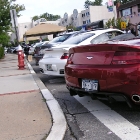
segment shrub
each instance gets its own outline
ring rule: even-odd
[[[0,58],[1,60],[4,56],[4,48],[2,47],[0,47]]]

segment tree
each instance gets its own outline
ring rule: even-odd
[[[18,16],[20,16],[19,13],[21,11],[25,10],[25,9],[24,5],[12,4],[12,0],[8,1],[10,0],[0,0],[0,44],[5,45],[4,41],[3,41],[5,38],[5,42],[8,42],[9,38],[10,39],[8,35],[8,32],[11,31],[11,22],[10,11],[12,8],[16,9]]]
[[[44,13],[39,16],[37,15],[33,17],[32,16],[32,20],[36,21],[37,20],[41,18],[44,18],[49,21],[54,21],[61,18],[60,17],[59,15],[53,15],[48,13]]]
[[[87,0],[86,0],[84,6],[86,9],[90,7],[88,6],[101,6],[103,1],[104,0],[95,0],[94,2]]]
[[[19,15],[20,11],[21,11],[25,10],[25,6],[24,5],[14,4],[13,5],[12,4],[10,8],[12,9],[16,9],[17,17],[20,17],[21,15],[20,13]]]
[[[123,19],[119,18],[115,20],[115,18],[111,18],[113,19],[109,19],[108,22],[106,22],[105,28],[110,28],[112,26],[116,28],[121,30],[121,24],[122,20]]]
[[[35,21],[39,19],[40,18],[36,15],[37,16],[32,17],[32,21]]]

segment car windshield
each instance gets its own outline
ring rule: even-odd
[[[56,37],[52,40],[48,43],[51,43],[62,42],[66,40],[71,34],[67,34],[60,36]]]
[[[87,33],[85,34],[79,34],[75,36],[70,38],[62,43],[62,45],[65,44],[78,44],[90,37],[96,35],[93,33]]]

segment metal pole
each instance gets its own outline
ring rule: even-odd
[[[114,20],[115,23],[115,27],[116,25],[116,20],[115,13],[114,0],[112,0],[113,8],[114,18],[115,22]]]
[[[14,10],[12,9],[13,18],[14,22],[15,31],[17,43],[19,44],[18,39],[17,31],[15,18]]]

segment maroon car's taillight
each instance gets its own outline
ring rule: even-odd
[[[67,64],[73,64],[72,60],[73,54],[69,54],[69,56],[67,60]]]
[[[117,64],[121,65],[128,64],[135,64],[140,63],[140,56],[139,52],[115,52],[112,62],[112,64],[117,65]]]
[[[69,55],[68,53],[64,53],[61,57],[60,59],[68,59]]]

